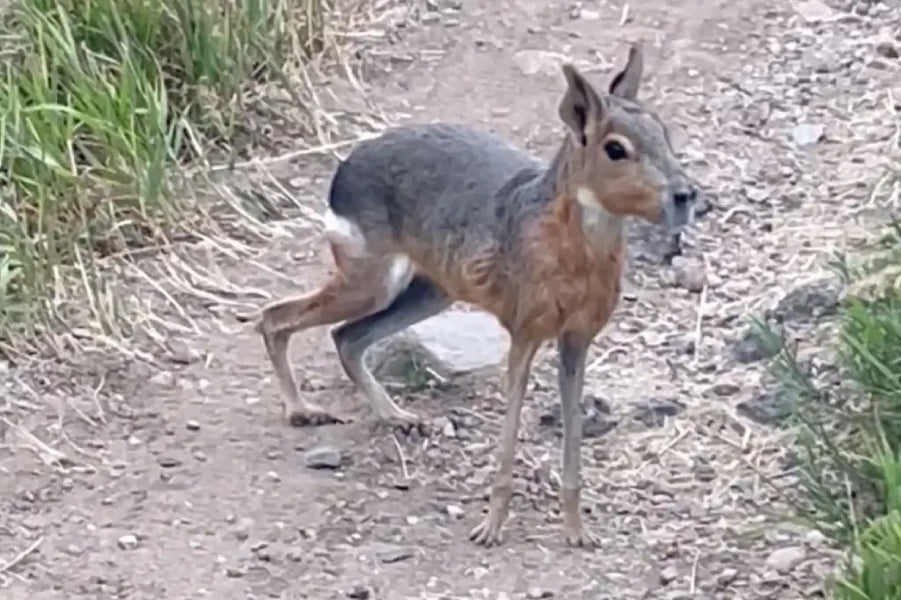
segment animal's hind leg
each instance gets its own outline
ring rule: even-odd
[[[409,280],[409,274],[397,268],[398,260],[385,258],[380,260],[354,261],[342,261],[343,270],[324,286],[312,293],[284,298],[265,306],[255,328],[262,335],[267,352],[274,369],[283,400],[285,418],[294,426],[315,425],[339,422],[337,418],[320,406],[300,396],[288,359],[289,338],[298,331],[360,317],[378,310],[393,300],[396,290]]]
[[[334,329],[332,333],[342,364],[347,374],[364,393],[376,417],[381,423],[406,429],[420,424],[419,417],[398,407],[366,367],[363,360],[366,350],[374,343],[442,311],[451,304],[451,300],[433,283],[423,276],[415,276],[404,291],[400,293],[388,307],[380,311],[344,324]]]

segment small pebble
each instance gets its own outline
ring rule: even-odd
[[[877,44],[875,50],[877,54],[885,58],[896,59],[901,55],[898,48],[891,42],[887,41],[884,41]]]
[[[675,282],[677,286],[686,290],[692,293],[698,293],[702,291],[707,284],[706,275],[703,264],[697,261],[692,261],[683,257],[675,257],[672,261],[675,277]]]
[[[666,585],[678,579],[680,575],[678,570],[673,566],[668,566],[662,570],[660,574],[660,580],[662,584]]]
[[[126,534],[117,539],[117,543],[118,547],[123,550],[130,550],[136,548],[138,544],[138,540],[136,536],[132,534]]]
[[[791,135],[794,142],[797,146],[802,148],[814,145],[823,137],[825,129],[822,125],[816,124],[800,123],[792,131]]]
[[[317,446],[306,451],[303,455],[303,463],[307,468],[316,469],[336,469],[340,467],[342,462],[342,456],[340,451],[336,448],[326,445]]]
[[[406,491],[410,489],[411,484],[409,479],[399,477],[392,482],[392,486],[396,489],[403,491]]]
[[[369,589],[361,585],[357,585],[347,592],[346,596],[351,599],[356,600],[368,600],[371,596]]]
[[[160,466],[164,468],[173,468],[181,465],[182,464],[180,460],[174,457],[167,456],[159,457],[157,461]]]
[[[721,587],[725,587],[732,583],[736,579],[738,575],[738,570],[731,568],[725,568],[720,574],[717,578],[717,584]]]
[[[811,530],[806,534],[804,539],[805,543],[809,545],[814,547],[818,547],[824,545],[827,540],[825,535],[821,532],[817,530]]]
[[[738,385],[730,383],[719,383],[714,385],[712,389],[713,393],[718,396],[723,397],[730,396],[736,394],[740,391],[740,387]]]
[[[808,22],[818,22],[832,17],[835,11],[821,0],[806,0],[794,3],[794,7],[798,14]]]
[[[538,600],[542,599],[553,598],[554,596],[553,592],[547,590],[543,590],[537,587],[531,587],[527,592],[527,600]]]
[[[175,382],[175,378],[172,372],[166,371],[160,371],[150,377],[150,383],[157,385],[161,387],[172,387]]]
[[[198,361],[201,357],[201,353],[191,346],[187,341],[178,338],[168,339],[166,344],[169,350],[169,359],[173,362],[181,364],[190,364]]]
[[[302,549],[298,548],[290,548],[286,553],[286,559],[292,562],[301,562],[306,554]]]
[[[196,431],[200,429],[200,423],[196,421],[192,420],[188,420],[185,425],[187,430],[192,431]]]
[[[414,554],[413,550],[408,548],[397,548],[381,552],[378,557],[383,564],[391,564],[403,561],[412,558]]]
[[[456,437],[456,430],[453,423],[449,420],[445,424],[442,431],[442,435],[448,438],[452,438]]]
[[[445,511],[451,518],[456,519],[462,518],[464,514],[464,510],[460,507],[456,505],[448,505],[445,507]]]
[[[806,557],[806,553],[804,547],[800,546],[792,546],[775,550],[766,558],[766,565],[781,574],[787,574],[794,570]]]

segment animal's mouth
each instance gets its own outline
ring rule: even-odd
[[[695,215],[695,202],[694,198],[686,202],[677,202],[667,190],[666,192],[661,192],[661,220],[666,229],[666,244],[663,251],[663,262],[669,264],[677,256],[682,255],[682,236],[686,228],[693,222]]]
[[[663,193],[661,199],[662,209],[662,220],[669,236],[680,236],[683,232],[692,222],[694,218],[695,201],[681,202],[677,203],[668,193]]]

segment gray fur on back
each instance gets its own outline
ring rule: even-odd
[[[393,244],[410,238],[444,246],[451,254],[466,242],[489,238],[512,244],[517,224],[553,199],[554,179],[548,175],[547,164],[523,152],[497,136],[462,125],[448,124],[416,124],[391,128],[379,137],[360,143],[338,167],[332,181],[329,197],[329,206],[335,214],[353,221],[372,242],[387,234]]]

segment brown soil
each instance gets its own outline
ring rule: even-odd
[[[879,2],[832,3],[834,20],[808,24],[787,1],[649,0],[629,5],[603,0],[572,5],[534,0],[470,0],[391,31],[392,42],[371,43],[368,98],[391,118],[479,123],[547,156],[561,133],[555,110],[563,82],[555,58],[523,51],[555,52],[587,67],[603,85],[623,62],[627,41],[643,40],[646,53],[645,97],[673,125],[691,170],[703,185],[712,207],[687,238],[685,265],[661,266],[655,230],[636,226],[627,299],[591,356],[586,392],[612,412],[599,418],[616,427],[585,440],[587,520],[605,543],[594,553],[564,546],[554,484],[559,457],[559,425],[553,422],[555,362],[549,348],[538,358],[522,429],[514,511],[503,547],[485,551],[466,537],[482,515],[502,408],[495,376],[396,390],[401,406],[434,418],[439,433],[452,421],[455,434],[406,439],[368,430],[358,399],[340,369],[325,329],[296,336],[292,356],[306,393],[356,420],[346,425],[293,429],[282,421],[277,391],[259,339],[230,316],[231,306],[181,297],[190,312],[171,319],[198,325],[181,336],[200,356],[175,347],[162,371],[100,355],[0,372],[0,413],[8,423],[0,453],[0,581],[3,598],[166,598],[371,598],[375,599],[500,598],[818,598],[833,563],[815,536],[779,524],[787,509],[776,489],[792,481],[786,435],[776,427],[747,417],[763,400],[765,363],[735,358],[747,316],[772,307],[791,289],[801,301],[782,303],[784,321],[803,334],[817,305],[828,304],[830,292],[810,293],[830,249],[857,237],[897,119],[885,105],[887,87],[900,81],[901,63],[875,51],[881,35],[901,32],[899,11]],[[311,219],[297,219],[252,261],[215,258],[223,277],[242,290],[257,288],[274,295],[317,284],[323,269]],[[317,211],[323,207],[328,170],[299,160],[282,173],[303,205]],[[337,470],[307,469],[302,453],[319,443],[343,450],[345,463]],[[780,573],[766,560],[781,547],[797,548],[806,556],[791,572]],[[71,459],[63,468],[30,447],[14,422]],[[824,127],[823,139],[800,148],[792,134],[802,122]],[[684,288],[698,268],[706,272],[707,286],[700,295]]]

